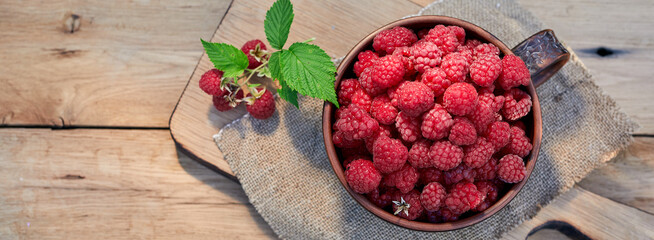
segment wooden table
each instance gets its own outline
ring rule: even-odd
[[[263,31],[246,31],[262,28],[265,11],[272,1],[154,1],[110,2],[93,0],[89,1],[0,2],[0,99],[0,239],[33,239],[56,238],[74,239],[155,238],[275,238],[274,233],[256,212],[237,183],[197,163],[176,148],[168,128],[168,119],[203,52],[198,40],[215,38],[238,45],[251,38],[265,39]],[[524,239],[531,230],[549,220],[566,220],[594,238],[654,238],[654,103],[654,81],[649,80],[654,74],[654,3],[647,0],[612,1],[552,1],[518,0],[574,49],[596,78],[597,84],[642,126],[635,135],[635,143],[604,167],[596,170],[572,189],[543,209],[535,218],[520,225],[504,237]],[[324,48],[330,56],[342,56],[361,38],[380,25],[416,12],[430,1],[334,1],[294,1],[296,16],[289,42],[316,36],[316,43]],[[557,231],[541,230],[534,235],[545,238],[559,236]],[[602,47],[610,51],[597,51]]]

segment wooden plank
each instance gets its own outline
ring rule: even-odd
[[[3,93],[0,98],[0,125],[34,125],[60,127],[65,126],[112,126],[167,127],[169,117],[203,50],[199,38],[211,38],[231,1],[227,0],[215,1],[194,0],[190,1],[105,1],[97,0],[85,1],[76,0],[72,1],[0,1],[0,49],[0,85]],[[79,23],[72,31],[70,27],[73,22]],[[72,13],[79,17],[73,21]]]
[[[272,231],[249,203],[240,185],[200,165],[182,154],[178,154],[167,130],[88,130],[0,129],[0,212],[0,239],[183,239],[196,238],[209,239],[222,238],[229,239],[274,238]]]

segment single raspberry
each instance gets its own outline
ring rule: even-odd
[[[497,79],[501,72],[501,59],[496,55],[492,55],[488,54],[477,57],[477,59],[473,61],[472,65],[470,67],[470,75],[474,83],[482,87],[488,87],[494,84],[494,81]]]
[[[499,56],[499,50],[495,45],[488,43],[479,44],[479,45],[473,48],[475,49],[473,50],[474,54],[477,59],[483,56],[484,55],[490,55]]]
[[[440,170],[449,170],[454,168],[459,165],[462,161],[463,157],[463,152],[462,148],[453,144],[448,141],[440,141],[434,143],[431,147],[428,155],[433,165]]]
[[[532,105],[531,96],[525,92],[519,89],[515,88],[509,90],[504,93],[505,101],[502,109],[502,113],[503,117],[510,121],[514,121],[521,118],[525,116],[530,112]]]
[[[221,88],[221,80],[223,75],[222,71],[215,69],[211,69],[203,74],[199,81],[199,85],[202,90],[206,93],[210,95],[219,96],[224,96],[227,91]]]
[[[357,105],[364,110],[369,113],[371,109],[372,98],[365,90],[361,89],[355,91],[353,95],[351,97],[351,103],[355,105]]]
[[[514,154],[520,157],[526,157],[532,149],[532,145],[529,139],[520,128],[515,126],[511,128],[511,135],[509,143],[507,144],[501,152],[507,154]]]
[[[468,65],[468,66],[472,66],[471,65],[474,61],[475,60],[473,50],[467,47],[467,46],[462,45],[457,48],[457,52],[459,53],[465,58]]]
[[[213,104],[214,106],[217,110],[222,112],[227,111],[232,109],[240,103],[236,102],[234,107],[229,99],[229,94],[231,94],[227,91],[222,92],[225,95],[214,95],[212,98]],[[243,97],[243,91],[239,89],[235,96],[233,97],[236,99],[242,99]]]
[[[363,139],[372,135],[379,127],[378,122],[372,118],[372,117],[356,104],[351,104],[341,113],[341,117],[336,123],[337,129],[343,132],[345,137],[349,139]]]
[[[413,190],[409,192],[395,197],[393,201],[393,210],[394,214],[406,219],[410,220],[414,220],[421,216],[424,210],[421,204],[420,199],[420,192],[416,190]]]
[[[443,183],[443,173],[442,171],[438,169],[433,167],[428,167],[430,168],[424,168],[418,169],[419,175],[420,175],[418,184],[425,185],[430,183],[433,182]]]
[[[420,82],[406,82],[402,87],[397,90],[396,94],[396,98],[398,102],[398,108],[407,115],[412,117],[416,117],[426,111],[430,109],[434,106],[434,94],[432,90],[424,84]]]
[[[373,47],[377,52],[384,53],[392,53],[396,47],[410,46],[419,39],[417,37],[412,30],[402,27],[394,27],[394,28],[382,31],[375,36],[373,40]]]
[[[467,83],[454,83],[448,88],[446,90],[443,96],[443,100],[445,109],[451,114],[459,116],[463,116],[472,113],[477,105],[477,93],[475,89],[471,84]]]
[[[388,192],[380,193],[380,189],[376,189],[367,194],[367,198],[374,204],[381,208],[384,208],[388,206],[392,203],[392,197],[390,193]]]
[[[341,80],[338,91],[338,102],[343,106],[345,106],[351,103],[351,101],[352,97],[357,90],[361,89],[359,82],[355,79],[346,79],[342,81]]]
[[[499,85],[505,90],[522,85],[527,86],[530,82],[530,73],[522,59],[514,55],[506,55],[502,60],[502,72],[499,77],[498,80]]]
[[[510,125],[506,122],[501,121],[497,121],[489,125],[485,135],[490,143],[492,144],[496,153],[498,151],[509,143],[511,135],[510,129]]]
[[[361,88],[365,90],[369,95],[374,96],[372,97],[377,96],[386,92],[386,89],[378,86],[374,85],[373,80],[372,82],[373,68],[371,67],[364,69],[359,79],[359,81]]]
[[[428,155],[431,145],[431,141],[424,139],[420,139],[415,142],[411,147],[409,151],[408,161],[413,167],[418,168],[424,168],[431,167],[432,165]]]
[[[481,193],[478,191],[476,186],[472,183],[468,182],[463,182],[458,184],[457,184],[451,189],[449,193],[445,199],[445,206],[449,209],[455,214],[462,214],[475,207],[481,203],[482,199]]]
[[[371,110],[371,114],[374,118],[378,120],[379,123],[389,125],[394,123],[398,113],[398,109],[393,106],[390,99],[387,95],[381,95],[374,98],[372,102]]]
[[[446,28],[450,29],[451,33],[453,33],[456,37],[460,44],[463,45],[465,42],[465,38],[466,34],[464,29],[460,27],[456,26],[449,26]]]
[[[432,221],[435,222],[453,222],[458,220],[461,214],[456,214],[452,212],[452,211],[445,207],[437,211],[431,216],[436,215],[436,221]]]
[[[256,50],[256,46],[258,45],[260,50],[264,50],[263,51],[267,50],[267,48],[265,44],[260,40],[258,39],[254,39],[256,40],[251,40],[247,42],[241,47],[241,51],[247,55],[249,63],[248,68],[249,69],[254,69],[258,67],[263,63],[255,58],[250,52]]]
[[[380,124],[378,130],[375,131],[371,136],[364,139],[366,148],[369,152],[372,152],[374,144],[374,143],[378,138],[382,136],[391,137],[393,136],[392,131],[393,133],[393,130],[391,126]]]
[[[493,94],[496,86],[496,84],[495,84],[488,87],[478,87],[477,90],[480,95],[489,93]]]
[[[423,188],[423,191],[420,196],[422,206],[428,211],[435,211],[439,209],[445,198],[447,194],[445,189],[440,183],[436,182],[432,182],[427,185]]]
[[[345,137],[343,132],[341,131],[335,131],[332,136],[333,141],[335,146],[341,148],[354,148],[362,145],[364,140],[360,139],[349,139]]]
[[[498,197],[498,187],[493,183],[489,181],[482,181],[480,182],[475,182],[474,184],[476,185],[477,189],[481,194],[483,201],[476,207],[471,210],[478,212],[481,212],[487,209],[491,206],[497,201]]]
[[[428,139],[435,140],[446,138],[454,122],[451,115],[440,105],[436,104],[430,111],[423,116],[423,121],[421,125],[422,136]]]
[[[419,175],[416,169],[409,164],[405,164],[400,170],[388,174],[389,179],[392,179],[394,186],[402,193],[407,193],[413,189],[414,189],[415,185],[418,181]]]
[[[483,137],[479,137],[474,144],[464,147],[464,154],[463,162],[470,167],[475,168],[482,167],[491,157],[495,151],[493,144],[489,142]]]
[[[434,92],[434,96],[437,97],[443,94],[445,91],[452,83],[447,77],[444,71],[440,67],[431,68],[426,70],[422,75],[420,81],[427,86]]]
[[[475,178],[475,180],[491,180],[495,179],[496,175],[497,169],[498,160],[496,158],[492,157],[490,160],[485,163],[482,167],[478,168],[475,169],[476,173]]]
[[[275,110],[275,103],[274,98],[271,92],[264,88],[261,87],[256,90],[260,92],[263,91],[263,94],[258,98],[256,98],[253,104],[248,104],[246,108],[249,113],[253,117],[257,119],[266,119],[270,117],[274,114]],[[250,97],[253,95],[250,93],[246,96]]]
[[[387,90],[387,94],[391,100],[391,104],[396,107],[397,107],[398,103],[397,94],[396,94],[398,90],[406,84],[409,82],[407,81],[402,81],[396,86],[392,87]]]
[[[402,57],[395,55],[388,55],[381,58],[373,64],[371,76],[373,85],[385,89],[392,87],[398,84],[402,81],[406,71]]]
[[[456,117],[453,124],[448,137],[449,141],[453,143],[460,146],[473,144],[477,138],[477,133],[474,125],[471,121],[464,117]]]
[[[345,158],[345,160],[343,160],[342,166],[346,169],[348,165],[352,162],[356,160],[362,159],[370,161],[372,161],[372,157],[370,155],[361,153],[361,154],[352,155]]]
[[[422,29],[417,32],[417,35],[419,39],[423,39],[428,33],[431,30],[427,28],[423,29]]]
[[[411,117],[406,114],[402,111],[400,111],[397,116],[395,125],[398,131],[400,136],[404,141],[409,142],[415,142],[421,135],[421,123],[419,117]]]
[[[510,154],[503,157],[499,160],[498,166],[498,170],[497,174],[499,179],[507,183],[516,183],[521,181],[525,178],[526,172],[526,168],[522,158],[516,155]]]
[[[349,186],[356,192],[363,194],[368,193],[374,190],[378,187],[382,177],[381,175],[373,165],[371,161],[361,159],[354,161],[347,166],[347,170],[345,170],[345,176]]]
[[[451,53],[444,56],[442,60],[441,67],[446,74],[448,79],[453,82],[463,82],[466,78],[469,71],[469,67],[470,65],[466,57],[460,53]]]
[[[390,173],[399,170],[406,163],[408,156],[408,151],[406,147],[402,143],[400,140],[388,138],[388,137],[383,136],[376,140],[373,146],[373,162],[375,166],[380,172],[385,173]]]
[[[379,58],[378,54],[370,50],[365,51],[361,52],[358,55],[358,61],[354,63],[353,70],[358,78],[359,77],[360,77],[362,72],[367,68],[371,67]]]
[[[414,66],[414,62],[410,59],[411,56],[410,47],[397,47],[392,54],[393,55],[399,56],[406,70],[405,74],[405,78],[412,76],[417,72]]]
[[[437,25],[428,32],[424,39],[433,43],[437,45],[441,50],[445,54],[450,53],[455,51],[460,44],[460,43],[456,35],[451,30],[451,29],[443,25]]]
[[[502,108],[504,104],[505,100],[505,97],[501,95],[497,96],[496,96],[492,93],[492,89],[489,93],[484,87],[480,92],[478,99],[480,105],[485,105],[489,107],[494,112],[499,112]],[[482,94],[481,91],[485,91]]]
[[[437,67],[441,62],[441,50],[434,43],[427,41],[420,41],[413,45],[410,50],[410,59],[413,63],[414,69],[421,73],[425,72],[427,69]]]
[[[478,104],[474,111],[468,116],[469,120],[474,124],[477,131],[480,135],[485,132],[489,124],[493,123],[495,120],[495,114],[488,105]]]
[[[455,168],[444,172],[444,181],[446,185],[452,185],[460,182],[464,180],[469,182],[473,182],[476,176],[476,171],[475,169],[465,165],[466,164],[460,164]]]
[[[469,39],[467,40],[466,40],[464,45],[468,47],[469,49],[473,49],[482,44],[483,43],[476,39]]]

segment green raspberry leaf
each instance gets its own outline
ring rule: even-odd
[[[269,62],[269,67],[271,75],[273,79],[277,79],[282,87],[281,89],[277,91],[281,99],[282,98],[297,107],[295,108],[299,108],[299,104],[297,98],[298,92],[288,86],[284,80],[282,72],[281,58],[280,59],[281,52],[278,51],[273,53],[270,57]]]
[[[318,46],[306,43],[296,42],[290,46],[288,50],[281,50],[281,62],[283,77],[286,84],[301,94],[325,100],[334,104],[338,107],[334,85],[336,69],[329,56]]]
[[[215,68],[224,72],[223,76],[227,78],[240,76],[248,66],[249,62],[247,57],[242,51],[235,47],[231,45],[223,43],[215,43],[207,42],[201,39],[201,41],[208,56],[212,63],[214,64]]]
[[[267,39],[271,46],[276,49],[281,50],[287,40],[292,22],[294,17],[293,6],[289,0],[277,0],[266,13],[266,17],[264,21],[264,28]]]

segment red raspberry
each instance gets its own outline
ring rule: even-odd
[[[462,162],[463,156],[463,151],[461,147],[454,145],[448,141],[442,141],[438,142],[435,142],[431,147],[428,155],[433,165],[440,170],[449,170],[456,167]]]
[[[343,132],[345,137],[349,139],[363,139],[372,135],[379,127],[378,122],[372,118],[372,117],[356,104],[351,104],[341,113],[341,117],[336,123],[337,129]]]
[[[468,39],[467,41],[466,39],[465,46],[468,47],[469,49],[473,49],[482,44],[479,40],[475,39]]]
[[[254,39],[256,40],[251,40],[247,42],[241,47],[241,51],[247,55],[249,63],[248,68],[249,69],[254,69],[258,67],[262,64],[260,60],[259,62],[251,53],[250,55],[250,51],[255,50],[256,46],[259,45],[260,50],[267,50],[267,48],[265,44],[260,40],[258,39]]]
[[[399,89],[400,88],[407,83],[409,82],[407,81],[402,81],[401,83],[396,86],[392,87],[387,90],[387,94],[391,100],[391,103],[392,105],[397,107],[398,102],[397,95],[398,94],[396,94]]]
[[[440,67],[446,74],[448,79],[453,82],[463,82],[466,78],[469,71],[469,67],[470,65],[467,58],[463,54],[459,53],[451,53],[444,56]]]
[[[495,45],[488,43],[484,43],[476,46],[473,51],[476,58],[479,58],[483,56],[484,55],[492,55],[499,56],[499,50]]]
[[[445,206],[455,214],[462,214],[475,207],[481,203],[482,199],[481,193],[477,189],[477,187],[472,183],[468,182],[464,182],[455,185],[451,190],[445,199]]]
[[[519,121],[515,122],[513,122],[512,127],[516,127],[522,130],[524,136],[524,132],[526,129],[526,127],[524,123]]]
[[[406,70],[405,74],[405,78],[409,76],[411,76],[416,73],[416,70],[414,66],[414,62],[410,59],[411,54],[410,52],[411,48],[407,47],[399,47],[395,49],[395,50],[392,54],[400,57]]]
[[[496,84],[495,84],[488,87],[478,87],[477,90],[480,95],[489,93],[493,94],[496,86]]]
[[[249,112],[251,116],[257,119],[266,119],[270,117],[274,114],[275,110],[275,102],[272,93],[268,90],[264,88],[260,87],[261,88],[257,88],[257,91],[264,91],[263,95],[256,99],[253,104],[248,104],[246,107],[247,111]],[[249,97],[253,95],[249,93],[247,96]]]
[[[368,94],[374,97],[384,93],[387,90],[378,86],[374,85],[373,80],[372,82],[373,68],[371,67],[364,69],[359,79],[359,81],[361,88],[365,90]]]
[[[346,106],[351,103],[351,101],[352,97],[357,90],[361,89],[359,82],[355,79],[346,79],[340,82],[338,93],[338,101],[342,106]]]
[[[366,154],[356,154],[358,155],[353,155],[346,157],[342,164],[344,165],[341,165],[345,168],[352,162],[356,160],[362,159],[370,161],[372,161],[372,157],[370,155]]]
[[[485,132],[489,124],[493,123],[495,120],[495,113],[487,106],[488,105],[478,104],[474,111],[468,116],[469,120],[474,124],[477,131],[477,133],[481,134]]]
[[[355,105],[357,105],[364,110],[369,113],[371,109],[372,98],[365,90],[361,89],[355,91],[351,98],[351,103]]]
[[[503,157],[499,160],[498,166],[498,170],[497,174],[499,179],[507,183],[516,183],[521,181],[525,178],[526,172],[525,163],[524,165],[523,159],[516,155],[510,154]]]
[[[369,152],[372,152],[374,144],[374,143],[379,137],[384,136],[389,137],[389,138],[393,136],[392,131],[393,133],[392,127],[387,125],[380,124],[378,130],[374,132],[371,136],[364,139],[366,148]]]
[[[499,85],[505,90],[522,85],[527,86],[530,82],[530,73],[522,59],[514,55],[506,55],[502,60],[502,72],[498,79]]]
[[[460,214],[455,214],[450,210],[448,208],[445,207],[429,215],[433,216],[431,217],[428,216],[429,221],[432,222],[453,222],[458,220],[460,216]],[[435,215],[437,217],[432,217]]]
[[[371,111],[371,115],[376,119],[382,124],[389,125],[394,123],[398,113],[398,111],[391,103],[390,98],[386,95],[381,95],[374,98],[372,102]]]
[[[385,173],[390,173],[399,170],[405,164],[408,157],[408,152],[407,147],[403,145],[401,141],[396,139],[392,139],[384,136],[376,140],[373,146],[373,161],[375,166],[380,172]]]
[[[501,72],[501,59],[496,55],[492,55],[488,54],[477,57],[477,59],[473,61],[472,65],[470,67],[470,75],[474,83],[482,87],[488,87],[494,84],[495,78],[496,80]]]
[[[424,84],[420,82],[407,82],[400,88],[395,93],[398,104],[398,108],[407,115],[412,117],[416,117],[426,111],[430,109],[434,106],[434,94],[432,90]]]
[[[465,58],[468,65],[468,66],[472,66],[471,65],[475,59],[474,56],[473,51],[467,47],[462,45],[457,48],[457,52],[458,52]]]
[[[382,31],[375,36],[373,40],[373,47],[377,52],[384,53],[393,53],[395,47],[410,46],[419,39],[417,37],[412,30],[402,27],[393,27],[395,28],[384,30]]]
[[[431,29],[425,28],[427,29],[422,29],[417,32],[417,35],[419,39],[422,39],[427,35],[430,30]]]
[[[402,81],[406,71],[402,57],[395,55],[388,55],[381,58],[373,64],[371,76],[373,85],[381,88],[386,89],[394,86],[398,84]]]
[[[428,167],[430,168],[426,168],[418,169],[419,175],[420,175],[418,184],[425,185],[434,182],[443,183],[443,173],[442,171],[438,169],[433,167]]]
[[[424,168],[431,167],[432,165],[428,155],[431,145],[431,141],[424,139],[420,139],[415,142],[410,148],[409,153],[408,160],[413,167],[418,168]]]
[[[471,121],[466,118],[462,117],[455,117],[454,120],[454,124],[450,130],[449,137],[449,141],[455,144],[460,146],[473,144],[477,138],[477,133],[474,125]]]
[[[464,147],[464,154],[463,162],[470,167],[475,168],[482,167],[491,157],[495,151],[493,144],[489,142],[483,137],[479,137],[473,145],[468,146]]]
[[[492,157],[490,160],[485,163],[482,167],[478,168],[475,169],[476,173],[475,178],[477,180],[491,180],[495,179],[496,175],[497,169],[498,160],[496,158]]]
[[[444,107],[446,108],[449,113],[459,116],[463,116],[472,113],[477,105],[477,93],[475,89],[471,84],[467,83],[454,83],[448,88],[446,90],[443,96]]]
[[[513,154],[517,155],[521,157],[526,157],[532,149],[532,145],[529,139],[520,128],[515,126],[511,128],[511,135],[509,143],[506,145],[502,151],[502,153],[509,154]]]
[[[456,26],[448,26],[447,28],[454,34],[461,45],[463,45],[465,42],[465,38],[466,34],[464,29],[460,27]]]
[[[358,55],[358,61],[354,63],[353,70],[358,78],[359,77],[360,77],[362,72],[367,68],[368,68],[374,64],[379,58],[378,54],[370,50],[366,50],[368,51],[360,52]]]
[[[488,90],[484,90],[485,88],[480,91],[480,93],[478,99],[480,105],[485,105],[489,107],[493,112],[499,112],[502,108],[504,104],[505,100],[505,97],[501,95],[497,96],[494,95],[491,89],[489,93]],[[482,94],[481,91],[485,91]]]
[[[335,131],[332,136],[333,141],[335,146],[341,148],[354,148],[362,145],[363,144],[363,140],[359,139],[352,140],[345,137],[343,132],[341,131]]]
[[[404,141],[409,142],[413,142],[417,140],[421,135],[421,125],[420,118],[416,117],[411,117],[407,115],[402,111],[400,111],[397,116],[395,125],[398,131],[400,136]]]
[[[437,67],[441,62],[441,56],[442,54],[439,48],[434,43],[427,41],[420,41],[411,47],[410,52],[410,59],[413,61],[414,69],[421,73],[425,72],[427,69]]]
[[[419,175],[416,169],[409,164],[405,164],[400,170],[390,173],[388,176],[389,179],[392,179],[394,186],[402,193],[407,193],[413,189],[414,189],[415,185],[418,181]]]
[[[435,140],[446,138],[454,122],[450,114],[440,105],[436,104],[430,111],[423,116],[423,121],[421,125],[422,136],[428,139]]]
[[[502,113],[503,117],[510,121],[514,121],[521,118],[525,116],[530,112],[532,105],[531,96],[525,92],[519,89],[515,88],[509,90],[504,93],[505,101],[502,109]]]
[[[444,93],[445,91],[452,83],[447,77],[444,71],[440,67],[431,68],[426,70],[422,75],[420,81],[427,86],[434,92],[434,96],[437,97]]]
[[[456,35],[451,30],[451,29],[443,25],[437,25],[428,32],[424,39],[433,43],[437,45],[441,50],[445,54],[450,53],[455,51],[460,44],[460,43]]]
[[[474,183],[476,186],[479,192],[481,193],[483,201],[476,207],[472,210],[477,212],[481,212],[487,209],[491,206],[497,201],[498,197],[498,187],[494,184],[492,182],[486,181],[482,181],[480,182],[476,182]]]
[[[446,196],[446,190],[440,183],[436,182],[432,182],[427,185],[423,188],[423,191],[420,196],[421,203],[424,209],[428,211],[435,211],[439,209]]]
[[[373,203],[379,207],[384,208],[390,205],[392,200],[392,195],[388,191],[384,193],[380,193],[379,189],[376,189],[367,194],[367,198]]]
[[[476,171],[475,169],[465,165],[466,164],[460,164],[455,168],[444,172],[444,181],[446,185],[452,185],[460,182],[464,180],[469,182],[473,182],[476,176]]]
[[[221,88],[221,80],[223,75],[222,71],[215,69],[211,69],[203,74],[199,82],[199,87],[206,93],[210,95],[219,96],[224,96],[227,91]]]
[[[394,214],[406,219],[410,220],[414,220],[421,216],[424,210],[421,204],[420,199],[420,192],[416,190],[413,190],[405,194],[401,194],[395,197],[393,201],[393,210]]]
[[[228,96],[229,92],[224,90],[223,94],[225,95],[214,95],[212,98],[213,104],[214,106],[217,110],[222,112],[230,110],[234,108],[230,103]],[[243,91],[239,89],[234,98],[237,99],[242,99],[243,97]],[[238,103],[235,104],[238,105]]]
[[[348,165],[345,174],[346,179],[349,185],[355,192],[363,194],[368,193],[374,190],[378,187],[382,177],[381,175],[373,165],[371,161],[361,159],[354,161]]]
[[[492,144],[495,151],[498,151],[509,143],[511,135],[510,132],[510,126],[507,122],[497,121],[491,124],[490,124],[487,130],[485,135],[490,143]]]

